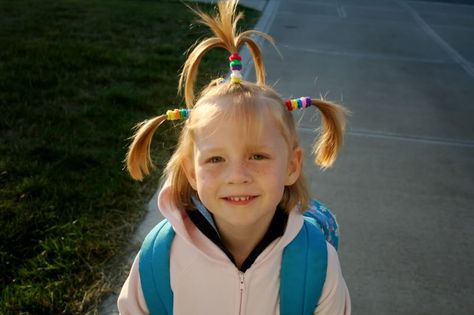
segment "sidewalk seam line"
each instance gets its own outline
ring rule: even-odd
[[[474,148],[474,141],[453,140],[440,138],[428,137],[406,135],[394,134],[381,132],[360,130],[353,129],[355,130],[348,131],[344,134],[351,136],[374,138],[412,142],[420,143],[441,145],[450,146],[455,146],[469,148]],[[298,127],[298,130],[304,133],[315,133],[314,129],[306,127]]]
[[[290,50],[294,50],[304,52],[320,54],[334,55],[354,57],[363,57],[367,58],[387,60],[402,61],[419,62],[423,63],[444,64],[458,64],[452,60],[432,59],[421,58],[411,57],[404,57],[391,55],[381,54],[366,53],[344,52],[336,51],[332,50],[328,50],[308,48],[296,48],[286,44],[280,45],[280,46]]]
[[[399,5],[406,9],[415,19],[418,24],[422,30],[424,30],[431,39],[443,48],[448,55],[457,63],[472,77],[474,77],[474,69],[472,65],[453,48],[440,36],[435,32],[429,24],[425,22],[423,18],[418,14],[418,12],[405,2],[401,0],[398,0]]]

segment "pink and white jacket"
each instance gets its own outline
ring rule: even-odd
[[[170,268],[171,287],[174,294],[174,315],[204,314],[211,315],[245,314],[252,315],[279,314],[279,275],[283,250],[293,239],[297,235],[303,224],[303,216],[295,211],[290,213],[284,234],[271,243],[258,257],[250,268],[243,273],[232,263],[223,251],[203,234],[183,211],[179,211],[171,202],[169,185],[165,184],[158,198],[158,206],[164,216],[172,225],[176,233],[171,249]],[[348,290],[342,275],[337,254],[331,244],[327,243],[328,255],[327,278],[314,315],[349,315],[351,311],[351,304]],[[119,312],[123,315],[134,315],[149,314],[140,284],[138,254],[131,268],[129,276],[123,286],[118,301]]]

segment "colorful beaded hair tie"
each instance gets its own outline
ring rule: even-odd
[[[285,103],[286,106],[289,111],[291,111],[297,109],[304,109],[309,107],[312,105],[311,102],[311,98],[309,97],[300,97],[300,98],[288,100]]]
[[[299,97],[301,98],[293,99],[285,101],[285,104],[288,110],[291,111],[297,109],[303,109],[307,108],[311,106],[311,98],[309,97]],[[179,109],[169,110],[166,112],[167,120],[174,120],[187,119],[189,116],[190,111],[191,113],[191,109],[185,109]],[[237,82],[231,81],[235,84]]]
[[[230,64],[230,68],[232,72],[230,78],[231,76],[231,83],[238,84],[242,81],[242,77],[241,73],[242,65],[241,61],[242,59],[237,53],[233,53],[229,58]]]
[[[175,109],[173,110],[169,110],[166,112],[167,120],[176,120],[185,119],[189,117],[190,109]]]

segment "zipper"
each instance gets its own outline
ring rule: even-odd
[[[239,309],[239,313],[237,314],[241,315],[242,313],[242,309],[244,288],[245,282],[245,274],[241,272],[239,272],[239,278],[240,296]]]

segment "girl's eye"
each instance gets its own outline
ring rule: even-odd
[[[266,159],[266,156],[265,156],[261,154],[253,154],[251,157],[252,160],[262,160]]]
[[[207,161],[207,163],[209,163],[213,164],[218,163],[223,161],[223,158],[218,156],[216,156],[209,158]]]

